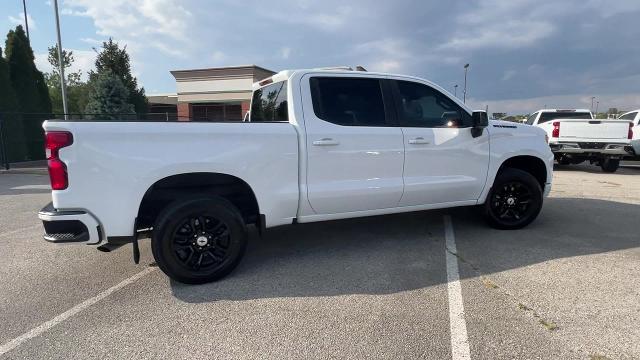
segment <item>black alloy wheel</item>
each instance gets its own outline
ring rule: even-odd
[[[519,229],[531,223],[538,215],[541,210],[543,202],[542,188],[536,179],[529,173],[518,169],[510,168],[505,168],[497,175],[492,188],[483,207],[485,217],[489,224],[494,227],[500,229]]]
[[[154,227],[151,245],[154,257],[161,270],[171,278],[182,283],[193,284],[199,284],[215,281],[227,275],[238,265],[245,251],[247,243],[247,229],[241,214],[235,206],[223,198],[215,197],[194,197],[176,201],[163,210],[156,220]]]

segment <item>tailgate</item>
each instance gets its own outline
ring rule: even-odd
[[[566,139],[576,140],[574,139],[596,140],[627,140],[629,127],[629,122],[617,120],[595,120],[573,119],[564,119],[560,121],[560,140]]]

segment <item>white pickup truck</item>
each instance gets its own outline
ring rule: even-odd
[[[634,150],[636,157],[640,157],[640,108],[623,114],[618,117],[618,119],[627,121],[631,121],[633,126],[632,130],[631,139],[631,144]]]
[[[150,232],[152,252],[160,268],[170,277],[183,283],[201,283],[216,280],[229,273],[241,260],[247,241],[247,224],[254,224],[261,232],[266,228],[291,224],[461,206],[479,206],[490,225],[502,229],[521,229],[536,218],[551,187],[553,158],[542,129],[499,121],[488,122],[485,112],[473,112],[455,97],[433,83],[414,77],[359,71],[314,69],[281,72],[255,84],[247,122],[159,122],[69,121],[51,120],[44,123],[53,202],[38,214],[45,227],[45,239],[52,242],[76,242],[94,245],[107,252],[125,243],[133,243],[135,259],[139,232]]]
[[[618,169],[621,158],[634,155],[630,142],[632,136],[632,124],[628,121],[623,121],[615,119],[594,119],[592,113],[585,109],[572,109],[568,110],[550,109],[543,109],[535,112],[528,117],[526,123],[544,129],[549,140],[549,145],[558,163],[562,165],[577,164],[588,161],[601,167],[604,172],[614,172]]]

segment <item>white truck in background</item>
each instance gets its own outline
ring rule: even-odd
[[[636,158],[640,157],[640,109],[630,111],[619,116],[618,119],[627,121],[631,121],[633,125],[632,132],[633,132],[631,140],[631,144],[635,152]]]
[[[542,109],[531,114],[527,119],[526,124],[539,127],[546,131],[549,145],[557,162],[562,165],[577,164],[588,161],[601,167],[604,172],[615,172],[618,168],[621,159],[635,155],[630,142],[633,136],[632,122],[615,119],[595,119],[590,111],[585,109],[571,109],[567,110],[555,109]]]
[[[45,229],[45,239],[54,243],[71,242],[95,245],[108,252],[125,243],[133,243],[134,259],[139,257],[137,242],[139,232],[150,232],[152,252],[160,268],[170,277],[184,283],[204,283],[224,277],[238,264],[246,248],[248,224],[260,229],[291,224],[461,206],[478,206],[491,226],[502,229],[520,229],[535,220],[552,185],[553,157],[541,129],[502,121],[488,121],[486,111],[473,111],[454,96],[433,83],[415,77],[359,71],[312,69],[283,71],[255,84],[248,122],[139,122],[50,120],[44,123],[53,202],[39,213]]]

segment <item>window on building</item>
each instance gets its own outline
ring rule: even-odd
[[[274,83],[254,91],[251,105],[250,116],[250,122],[288,122],[287,82],[285,81]]]
[[[368,78],[322,77],[312,77],[310,81],[313,109],[316,116],[325,121],[344,126],[387,126],[380,80]]]
[[[399,120],[402,126],[413,127],[468,127],[472,126],[472,122],[471,115],[465,110],[448,97],[439,91],[427,85],[409,81],[396,81],[399,95]]]

